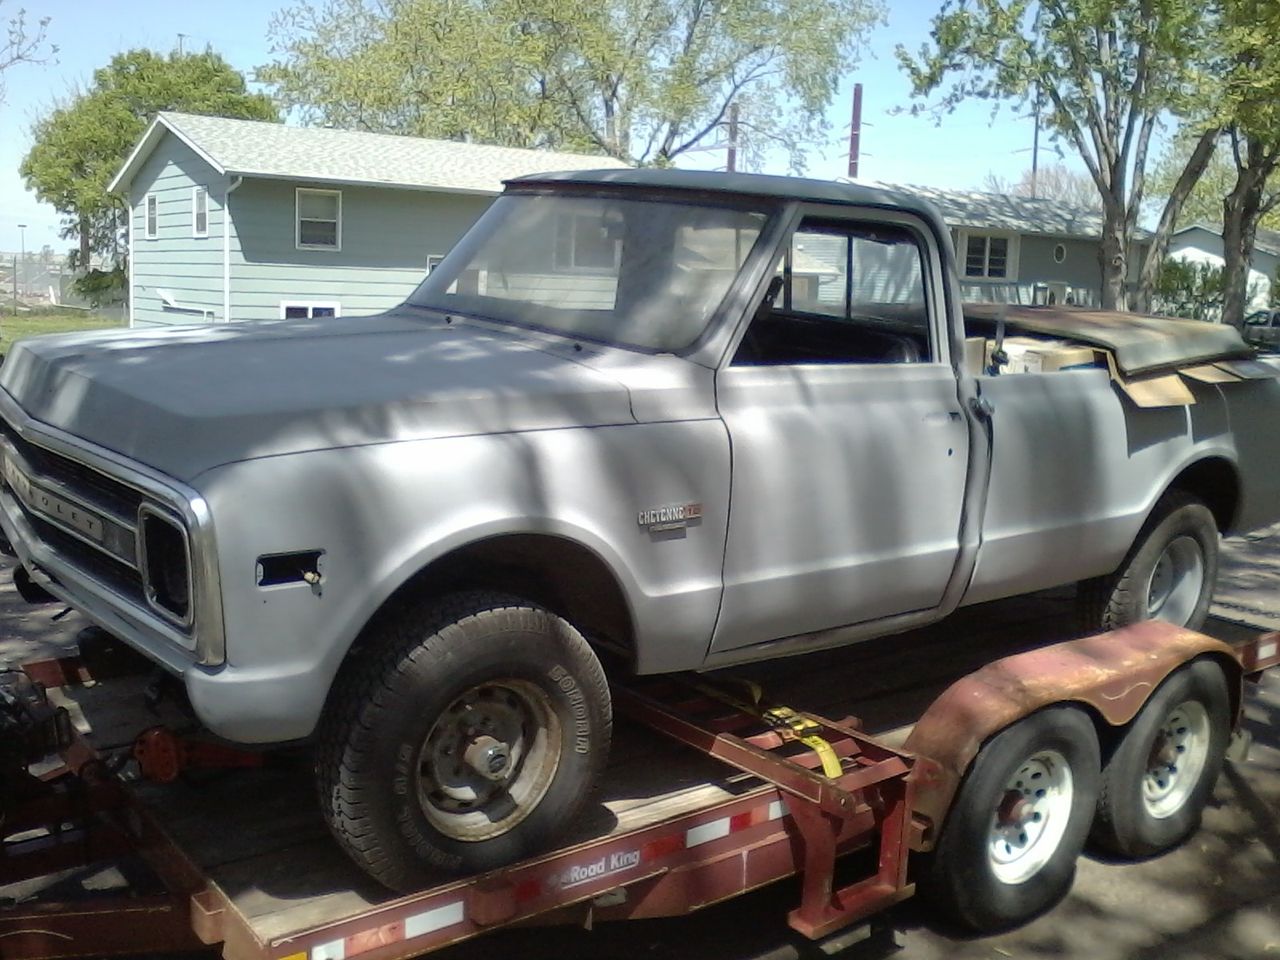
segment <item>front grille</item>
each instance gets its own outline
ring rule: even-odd
[[[177,627],[189,633],[191,622],[190,556],[182,526],[153,508],[141,491],[88,465],[28,441],[0,418],[0,439],[10,452],[6,457],[17,468],[12,473],[6,469],[0,479],[40,539],[69,565],[93,578],[132,605],[157,611]],[[150,538],[155,555],[149,577],[144,572],[144,544],[139,543],[142,517],[159,524]],[[83,506],[83,516],[76,515]]]

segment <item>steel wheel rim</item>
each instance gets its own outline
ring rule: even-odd
[[[1074,781],[1069,763],[1060,752],[1045,749],[1025,759],[1008,780],[992,817],[987,851],[989,866],[996,879],[1005,884],[1014,885],[1027,881],[1041,871],[1058,850],[1071,818],[1074,793]]]
[[[417,794],[419,805],[428,822],[446,836],[463,842],[479,842],[507,833],[529,816],[548,792],[562,757],[561,723],[549,696],[539,686],[524,680],[504,679],[478,685],[457,696],[434,721],[417,754]]]
[[[1211,722],[1206,708],[1199,701],[1189,700],[1172,709],[1161,723],[1151,749],[1142,783],[1142,798],[1145,810],[1153,819],[1166,819],[1184,808],[1199,783],[1207,764],[1211,737]]]
[[[1189,623],[1200,601],[1205,581],[1205,557],[1200,543],[1193,536],[1183,535],[1171,541],[1162,552],[1153,569],[1146,588],[1147,618],[1160,620],[1183,626]]]

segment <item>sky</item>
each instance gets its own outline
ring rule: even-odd
[[[60,49],[47,65],[18,65],[4,73],[5,99],[0,105],[0,251],[18,251],[21,240],[18,224],[26,224],[25,249],[40,250],[46,243],[62,254],[73,244],[58,238],[59,214],[26,190],[17,169],[30,145],[29,127],[55,100],[88,83],[93,72],[116,53],[139,46],[168,52],[178,46],[180,33],[186,49],[211,47],[246,75],[270,59],[268,29],[273,13],[286,4],[281,0],[220,0],[216,3],[163,0],[0,0],[0,20],[8,20],[19,7],[25,7],[29,21],[49,16],[48,39]],[[844,78],[827,116],[832,128],[832,142],[810,153],[807,175],[827,179],[845,175],[853,83],[864,84],[861,179],[959,189],[978,189],[989,172],[1014,181],[1031,165],[1032,121],[1007,105],[992,119],[991,103],[965,104],[938,124],[932,116],[913,117],[901,110],[911,104],[909,84],[893,53],[899,43],[914,51],[927,39],[929,22],[940,6],[939,0],[889,0],[888,23],[867,35],[868,48],[859,64]],[[714,158],[705,153],[690,157],[687,166],[714,166]],[[1040,164],[1058,162],[1042,137]],[[787,173],[785,160],[778,157],[764,172]],[[1078,159],[1067,156],[1068,166],[1083,169]]]

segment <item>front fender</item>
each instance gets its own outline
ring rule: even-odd
[[[274,685],[273,695],[289,704],[291,736],[303,736],[314,726],[334,676],[356,637],[386,600],[423,567],[474,541],[509,533],[551,534],[578,543],[598,556],[613,573],[631,611],[640,669],[684,669],[701,664],[717,613],[728,504],[728,443],[720,420],[707,420],[450,438],[327,450],[243,462],[221,467],[198,479],[216,528],[226,630],[227,663],[219,683],[232,683],[236,677],[285,678],[287,697]],[[255,575],[259,556],[294,551],[323,551],[321,582],[259,586]],[[641,508],[702,502],[702,518],[678,536],[655,536],[636,522]]]

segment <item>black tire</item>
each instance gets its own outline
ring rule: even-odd
[[[1101,850],[1126,858],[1142,858],[1168,850],[1185,840],[1198,826],[1225,759],[1231,728],[1230,695],[1224,670],[1210,660],[1197,660],[1170,675],[1125,730],[1105,766],[1091,840]],[[1184,766],[1176,766],[1185,757]]]
[[[1207,506],[1189,494],[1174,490],[1166,493],[1157,503],[1118,570],[1108,576],[1081,582],[1078,588],[1078,607],[1082,632],[1089,633],[1111,630],[1149,619],[1164,619],[1190,629],[1201,629],[1207,616],[1217,575],[1219,554],[1219,534],[1215,518]],[[1193,601],[1172,604],[1168,601],[1151,609],[1157,567],[1163,557],[1170,571],[1188,563],[1184,555],[1191,555],[1200,567],[1200,584]]]
[[[1098,793],[1100,759],[1098,741],[1092,722],[1080,709],[1055,705],[1034,713],[991,738],[981,749],[963,780],[922,880],[923,891],[951,919],[978,932],[1000,930],[1025,922],[1059,901],[1070,889],[1077,861],[1088,834]],[[1063,789],[1062,766],[1066,766],[1070,791]],[[1033,784],[1050,783],[1050,796]]]
[[[606,762],[611,732],[611,701],[602,667],[581,634],[566,621],[541,607],[510,597],[473,591],[408,606],[372,631],[336,686],[317,735],[316,772],[322,809],[332,832],[352,860],[378,881],[401,893],[416,889],[445,873],[471,873],[495,868],[538,852],[560,835],[581,809]]]

